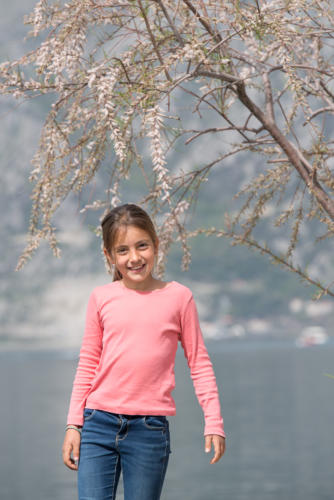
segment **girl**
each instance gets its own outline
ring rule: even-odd
[[[65,465],[78,472],[78,486],[79,500],[114,500],[121,470],[123,478],[125,500],[159,500],[171,451],[168,415],[176,415],[176,408],[171,393],[175,386],[174,363],[179,339],[187,360],[197,397],[204,413],[205,452],[209,452],[213,443],[215,454],[210,464],[217,462],[225,452],[225,436],[215,375],[200,329],[196,306],[190,289],[176,281],[165,282],[152,277],[159,243],[152,221],[143,209],[133,204],[125,204],[111,210],[102,221],[104,252],[108,263],[114,270],[113,282],[93,288],[88,302],[85,328],[77,371],[74,379],[62,452]]]

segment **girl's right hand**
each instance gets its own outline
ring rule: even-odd
[[[68,429],[65,434],[65,436],[62,448],[62,455],[64,464],[68,467],[73,470],[78,470],[78,465],[80,450],[80,446],[81,436],[79,432],[74,429]],[[71,453],[73,453],[73,458],[71,457]]]

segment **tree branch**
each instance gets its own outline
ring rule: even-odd
[[[237,83],[237,90],[240,101],[246,106],[263,125],[266,130],[270,133],[286,154],[306,184],[310,191],[314,193],[319,204],[330,216],[333,221],[334,219],[334,203],[322,187],[312,175],[312,166],[311,169],[311,173],[308,163],[301,153],[284,135],[279,129],[275,123],[271,123],[260,109],[250,99],[247,94],[243,83]]]
[[[175,25],[169,15],[167,10],[162,1],[163,0],[152,0],[159,4],[170,26],[173,31],[176,38],[181,46],[184,46],[184,42],[181,35],[177,29]]]
[[[311,278],[308,274],[298,267],[295,266],[282,257],[276,254],[266,246],[263,246],[253,239],[245,237],[237,234],[232,231],[218,230],[215,227],[210,229],[199,229],[187,233],[187,238],[194,237],[199,234],[214,235],[217,237],[227,237],[233,240],[235,244],[244,244],[251,248],[255,248],[255,249],[271,258],[273,262],[278,264],[290,271],[295,273],[300,276],[303,280],[320,289],[321,291],[317,297],[317,299],[324,295],[329,295],[334,297],[334,292],[328,289],[331,284],[325,287],[319,282]]]
[[[273,101],[272,91],[269,77],[268,72],[266,72],[262,75],[264,83],[264,87],[266,102],[266,109],[269,120],[274,124],[275,122],[274,114]]]
[[[164,69],[165,74],[167,79],[171,82],[172,80],[166,67],[165,67],[163,59],[160,53],[159,49],[152,31],[149,22],[142,4],[142,0],[138,0],[139,6],[148,32],[153,46],[158,58],[161,65]]]
[[[211,28],[209,24],[205,21],[197,10],[190,1],[191,0],[183,0],[183,1],[198,19],[203,26],[206,30],[217,42],[221,42],[222,41],[222,37],[221,36],[218,32],[214,32]]]
[[[329,112],[334,113],[334,106],[332,107],[331,107],[327,106],[329,107],[324,107],[317,110],[313,112],[303,124],[304,126],[307,125],[308,122],[320,114],[324,113],[325,112]]]

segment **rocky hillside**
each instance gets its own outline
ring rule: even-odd
[[[76,346],[81,338],[88,295],[93,286],[107,282],[110,278],[105,272],[100,243],[89,227],[98,224],[98,216],[95,212],[87,215],[78,213],[93,191],[102,193],[105,180],[102,175],[97,178],[93,187],[88,188],[78,198],[70,197],[57,213],[55,220],[62,248],[62,258],[56,259],[46,244],[42,245],[33,258],[20,273],[14,271],[19,256],[25,245],[25,234],[29,224],[31,186],[28,181],[31,159],[38,144],[41,127],[49,104],[47,99],[38,99],[18,105],[13,100],[1,98],[0,102],[2,121],[0,160],[2,194],[0,199],[2,256],[0,263],[1,287],[0,311],[1,315],[0,338],[2,345],[17,339],[22,343],[31,343],[45,338],[56,346]],[[243,248],[233,247],[223,239],[199,237],[192,242],[192,264],[187,274],[180,271],[181,253],[177,245],[171,250],[165,279],[176,279],[190,285],[198,301],[201,318],[205,322],[241,323],[247,326],[252,321],[267,321],[268,329],[292,330],[308,324],[321,324],[329,327],[333,314],[332,301],[323,299],[322,305],[311,303],[312,289],[300,283],[297,277],[274,266],[263,257]],[[222,226],[224,212],[237,209],[230,196],[262,167],[256,157],[239,158],[225,167],[216,170],[202,192],[190,226]],[[36,2],[13,0],[2,15],[0,34],[0,50],[1,60],[19,56],[35,42],[22,43],[26,30],[21,20]],[[312,238],[318,227],[304,225],[302,236],[302,244],[297,255],[301,262],[307,262],[313,276],[330,280],[333,273],[333,253],[328,242],[315,249]],[[286,248],[289,236],[288,229],[277,231],[271,223],[278,208],[271,205],[257,234],[260,239],[270,241],[276,252]],[[123,201],[136,201],[136,186],[134,182],[124,194]],[[199,150],[196,157],[187,157],[187,161],[198,161],[206,154]],[[171,162],[182,161],[182,151],[169,158]],[[220,144],[212,140],[207,149],[219,148]]]

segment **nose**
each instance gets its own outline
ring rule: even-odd
[[[137,250],[134,248],[132,249],[130,249],[129,260],[132,262],[136,262],[140,260]]]

